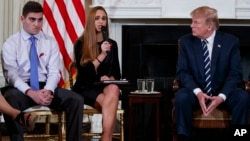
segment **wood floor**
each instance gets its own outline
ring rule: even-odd
[[[38,138],[28,138],[24,140],[27,141],[54,141],[50,139]],[[2,139],[2,141],[10,141],[9,137],[7,136],[3,136]]]
[[[36,137],[36,138],[29,137],[25,138],[25,141],[59,141],[56,135],[57,135],[58,128],[56,124],[51,124],[50,127],[51,134],[55,135],[55,137],[45,138],[40,138]],[[0,123],[0,129],[2,136],[2,140],[0,140],[1,141],[10,141],[6,127],[4,123]],[[30,133],[38,134],[40,133],[44,133],[44,127],[45,129],[44,124],[41,124],[37,123],[34,130],[31,132]],[[95,138],[87,137],[84,136],[82,141],[99,141],[99,138]],[[65,136],[64,139],[61,141],[66,141]],[[89,129],[83,129],[83,131],[87,130]]]
[[[51,124],[51,134],[55,135],[55,137],[45,138],[40,138],[36,137],[36,138],[29,137],[25,138],[25,141],[59,141],[57,137],[56,137],[58,129],[56,125]],[[7,130],[5,126],[5,124],[0,124],[0,129],[2,136],[2,140],[0,141],[10,141]],[[31,133],[39,134],[40,132],[43,133],[44,129],[44,124],[36,124],[35,128]],[[101,137],[88,137],[84,136],[82,141],[98,141],[100,140],[99,138]],[[114,138],[113,141],[120,141],[120,139]],[[88,129],[83,128],[83,132]],[[64,139],[61,141],[66,141],[64,136]]]
[[[59,141],[55,138],[25,138],[25,141]],[[83,141],[99,141],[99,139],[92,138],[88,138],[84,137]],[[2,141],[10,141],[9,137],[7,136],[3,136],[2,139]],[[62,141],[67,141],[65,139]]]

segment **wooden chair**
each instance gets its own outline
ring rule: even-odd
[[[41,120],[41,122],[45,124],[44,133],[35,133],[37,134],[28,133],[24,134],[24,138],[47,138],[49,141],[49,138],[53,138],[59,141],[62,141],[62,122],[63,112],[60,112],[52,110],[49,108],[45,106],[34,106],[25,110],[24,112],[31,112],[36,114],[39,115],[40,119],[43,118],[44,118],[44,121]],[[52,123],[51,118],[52,120],[52,116],[53,116],[57,117],[57,121],[53,121],[58,125],[58,133],[56,134],[51,134],[51,133],[50,127]]]
[[[43,116],[45,120],[40,122],[45,124],[44,132],[42,133],[34,133],[36,134],[26,132],[25,134],[24,132],[24,138],[45,138],[49,140],[50,138],[54,138],[59,141],[62,141],[62,129],[61,131],[62,125],[62,112],[58,112],[54,111],[49,108],[45,106],[34,106],[29,108],[23,111],[26,112],[31,112],[36,114],[39,115],[39,118],[43,118]],[[59,120],[55,121],[58,125],[58,134],[51,134],[50,128],[51,122],[51,116],[54,115],[58,117],[58,119]],[[1,130],[0,131],[0,141],[2,141],[2,137]]]
[[[37,133],[35,134],[26,132],[24,135],[24,138],[46,138],[48,139],[54,137],[58,139],[60,141],[62,141],[62,124],[63,112],[55,111],[46,106],[42,106],[36,105],[38,106],[34,106],[30,107],[23,111],[24,112],[31,112],[36,114],[40,117],[38,118],[42,118],[46,119],[42,122],[45,124],[44,133]],[[51,134],[50,127],[51,123],[51,119],[52,115],[57,117],[57,121],[56,122],[58,126],[58,131],[57,135],[55,134]],[[7,87],[2,87],[1,89],[0,87],[0,92],[2,93],[6,90],[3,90]],[[0,141],[1,141],[2,137],[1,130],[0,131]],[[7,84],[7,82],[5,79],[5,84]]]
[[[119,141],[124,141],[124,109],[117,109],[117,115],[119,118],[119,122],[120,130],[119,132],[115,132],[113,133],[113,137],[117,137],[121,140]],[[71,63],[69,66],[68,71],[69,69],[69,75],[70,73],[69,77],[70,87],[72,87],[75,79],[72,72],[74,72],[75,75],[76,73],[75,63]],[[86,114],[87,116],[91,116],[95,114],[102,114],[101,110],[98,110],[94,108],[84,108],[83,110],[83,114]],[[93,133],[89,132],[88,133],[84,133],[81,135],[89,137],[97,136],[101,136],[102,134],[101,132],[97,133]],[[86,106],[89,107],[91,106]]]
[[[192,124],[193,128],[227,128],[230,126],[231,122],[231,117],[230,113],[226,109],[220,108],[216,108],[209,116],[205,117],[203,114],[201,109],[199,109],[193,112],[193,122]],[[175,79],[173,82],[173,92],[174,94],[178,91],[179,87],[179,81]],[[249,93],[250,91],[250,81],[245,81],[245,91],[246,89]],[[173,141],[177,141],[177,136],[175,132],[174,130]],[[174,107],[172,110],[172,116],[174,122]],[[174,104],[174,99],[173,102]],[[249,118],[250,120],[250,117]]]

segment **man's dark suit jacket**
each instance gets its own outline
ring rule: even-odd
[[[218,93],[222,93],[227,96],[233,89],[242,85],[242,74],[241,59],[239,49],[239,40],[235,36],[217,31],[216,32],[212,52],[211,66],[212,86],[212,90],[213,95],[218,95]],[[204,69],[201,40],[198,38],[191,35],[193,34],[188,34],[180,38],[179,42],[180,44],[178,61],[177,66],[177,76],[180,81],[181,87],[189,88],[192,92],[196,88],[200,88],[203,90],[205,83]]]

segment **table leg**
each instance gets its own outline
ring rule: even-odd
[[[159,109],[160,108],[158,100],[157,99],[156,106],[156,140],[159,141],[160,141],[160,119],[159,112],[160,114]]]

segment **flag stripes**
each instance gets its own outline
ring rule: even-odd
[[[76,11],[82,24],[83,25],[85,25],[85,18],[80,18],[81,17],[85,17],[85,11],[83,5],[82,5],[80,0],[73,0],[73,3],[76,9]]]
[[[83,32],[85,23],[85,13],[84,4],[82,0],[44,0],[43,6],[44,8],[44,17],[45,17],[43,29],[44,31],[55,38],[58,44],[60,52],[61,52],[61,57],[63,60],[63,64],[61,70],[61,79],[59,83],[60,86],[63,87],[67,88],[68,86],[68,70],[67,70],[72,61],[73,57],[73,45],[75,41],[80,35]]]

